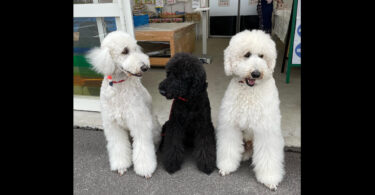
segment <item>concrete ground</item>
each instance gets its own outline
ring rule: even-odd
[[[74,194],[211,194],[300,194],[301,190],[300,163],[300,152],[285,152],[285,164],[286,174],[284,179],[280,184],[276,192],[272,192],[255,180],[254,173],[250,167],[251,161],[243,162],[237,171],[225,177],[220,177],[217,170],[208,176],[198,171],[194,161],[188,151],[181,170],[170,176],[159,163],[157,169],[151,179],[147,180],[135,174],[132,167],[126,174],[122,176],[110,171],[105,138],[102,131],[83,129],[74,129]],[[286,146],[300,147],[300,125],[301,121],[300,116],[301,111],[300,106],[300,81],[301,75],[300,68],[292,68],[290,84],[285,83],[285,72],[280,74],[284,45],[276,38],[278,57],[274,75],[280,96],[280,106],[282,117],[282,128]],[[212,63],[204,65],[207,73],[208,93],[210,99],[213,124],[216,128],[219,107],[230,78],[225,76],[223,68],[223,51],[229,43],[229,39],[221,38],[208,39],[208,55],[212,57]],[[153,98],[152,107],[162,125],[168,119],[171,103],[158,93],[158,85],[165,77],[165,68],[153,68],[144,74],[142,82]],[[92,112],[74,111],[74,127],[102,128],[100,113]],[[198,39],[194,54],[198,56],[201,54],[201,43]]]
[[[253,194],[292,195],[301,193],[301,176],[300,153],[296,152],[285,152],[285,166],[286,174],[283,180],[280,184],[276,192],[273,192],[255,180],[255,176],[250,165],[252,160],[242,162],[240,167],[236,172],[224,177],[220,176],[217,169],[209,175],[204,174],[197,169],[195,162],[191,155],[191,151],[187,151],[181,170],[171,175],[168,174],[161,165],[160,159],[158,159],[158,166],[152,177],[148,180],[135,174],[132,166],[125,175],[120,176],[115,172],[110,171],[105,138],[102,131],[79,129],[74,129],[74,194],[84,195],[87,194],[93,195],[97,194],[104,195],[109,194],[113,195],[122,194],[143,194],[166,195],[172,194],[187,195],[197,194],[201,195],[206,194],[212,195],[247,194]]]

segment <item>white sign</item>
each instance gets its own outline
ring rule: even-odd
[[[176,2],[176,0],[167,0],[167,4],[175,4]]]
[[[257,5],[258,4],[258,0],[249,0],[249,5]]]
[[[200,7],[200,0],[192,0],[192,8],[195,9]]]
[[[219,7],[228,7],[229,5],[229,0],[219,0]]]
[[[300,0],[298,0],[297,11],[296,19],[295,32],[294,36],[293,49],[292,64],[301,64],[301,17],[300,13],[301,11],[300,4]]]
[[[201,7],[200,5],[201,8],[206,8],[206,0],[201,0],[200,3]]]
[[[164,7],[164,0],[155,0],[155,7]]]

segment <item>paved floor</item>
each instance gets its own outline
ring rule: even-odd
[[[250,161],[242,162],[241,167],[235,172],[225,177],[221,177],[216,169],[210,176],[198,171],[194,161],[191,157],[191,153],[187,153],[186,158],[181,170],[172,175],[170,175],[164,170],[159,161],[158,166],[151,179],[148,180],[136,175],[132,167],[125,175],[120,176],[116,173],[110,171],[107,151],[105,147],[106,143],[104,135],[102,131],[87,130],[81,129],[74,129],[74,194],[80,195],[87,194],[93,195],[97,194],[104,195],[109,194],[113,195],[122,194],[147,194],[162,195],[177,194],[181,195],[188,194],[230,195],[235,194],[253,194],[292,195],[301,193],[301,178],[300,153],[296,152],[285,152],[285,161],[286,175],[284,179],[280,184],[276,192],[272,192],[255,180],[254,173],[250,167]]]

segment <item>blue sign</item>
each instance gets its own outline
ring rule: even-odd
[[[301,35],[301,25],[299,25],[297,31],[297,33],[300,37]]]
[[[301,44],[298,44],[295,49],[295,52],[298,57],[301,57]]]

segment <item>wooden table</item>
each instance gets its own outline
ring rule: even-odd
[[[146,26],[135,27],[135,36],[138,41],[166,41],[170,43],[171,56],[178,52],[185,52],[192,53],[195,47],[195,23],[189,22],[182,23],[151,23]],[[150,62],[152,66],[165,66],[170,58],[166,57],[150,57]]]

